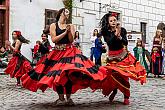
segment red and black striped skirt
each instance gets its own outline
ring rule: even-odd
[[[130,87],[129,78],[133,79],[134,80],[142,82],[140,83],[142,84],[146,82],[146,72],[145,68],[141,65],[139,61],[136,60],[134,56],[130,53],[123,49],[122,50],[116,51],[110,51],[109,53],[109,57],[107,61],[107,65],[105,67],[107,70],[107,76],[103,81],[99,82],[94,81],[91,86],[93,86],[90,88],[97,89],[102,89],[103,94],[107,96],[115,89],[119,89],[122,93],[128,97],[130,96]]]
[[[98,66],[96,65],[86,57],[83,54],[82,56],[82,52],[72,45],[66,45],[66,48],[62,50],[55,49],[51,52],[50,52],[45,61],[38,65],[31,71],[25,74],[21,79],[24,87],[34,92],[35,92],[39,89],[40,89],[44,92],[48,87],[51,88],[53,88],[54,91],[56,91],[56,86],[60,85],[64,86],[68,80],[72,81],[73,86],[72,87],[72,93],[75,93],[77,90],[85,88],[90,87],[90,81],[93,80],[102,81],[106,76],[106,69],[103,67]]]
[[[32,68],[29,61],[22,55],[21,54],[20,52],[15,52],[13,55],[12,59],[10,60],[7,67],[5,71],[6,74],[10,74],[10,77],[13,78],[15,77],[18,78],[22,77],[23,75],[31,70],[32,70]]]

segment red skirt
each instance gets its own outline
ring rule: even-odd
[[[36,64],[37,65],[38,65],[45,61],[47,57],[47,54],[46,54],[42,56]]]
[[[12,78],[16,77],[17,78],[24,76],[23,75],[31,70],[32,70],[32,68],[29,61],[23,56],[19,53],[15,53],[17,54],[14,54],[12,58],[9,62],[7,67],[5,71],[6,74],[10,74],[11,79]]]
[[[68,45],[67,44],[66,49],[62,50],[55,49],[51,52],[49,54],[46,59],[43,63],[38,65],[31,71],[27,73],[21,78],[23,86],[28,89],[34,92],[35,92],[39,89],[40,89],[44,92],[48,87],[51,88],[53,88],[54,91],[56,91],[56,86],[60,85],[64,86],[67,82],[69,78],[70,82],[71,80],[73,85],[72,88],[72,93],[75,93],[77,90],[85,88],[90,87],[90,81],[93,80],[102,81],[106,76],[106,69],[103,67],[98,66],[96,65],[86,57],[82,55],[82,52],[75,47],[72,46],[72,45]]]
[[[117,56],[119,58],[120,55],[122,55],[123,59],[120,61],[115,61],[115,60],[107,62],[107,65],[105,67],[107,70],[108,71],[107,76],[103,81],[99,82],[94,81],[91,85],[91,88],[94,89],[101,89],[103,90],[103,94],[107,96],[115,89],[119,89],[122,93],[128,97],[130,97],[130,87],[129,78],[133,79],[134,80],[142,82],[140,83],[142,84],[146,82],[146,72],[145,68],[141,65],[139,61],[136,60],[134,56],[130,53],[127,52],[127,54],[124,58],[123,55],[123,51],[118,51],[113,53],[113,56]],[[115,55],[114,55],[115,53],[117,54]]]

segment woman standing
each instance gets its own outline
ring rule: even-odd
[[[79,31],[76,31],[75,34],[74,38],[74,42],[73,42],[76,47],[80,48],[80,42]]]
[[[154,56],[153,53],[154,55],[154,51],[152,51],[156,49],[157,53],[159,54],[159,58],[156,60],[159,61],[159,65],[158,63],[159,66],[155,68],[154,69],[154,65],[155,61],[154,63],[152,59],[151,65],[151,69],[152,73],[156,76],[154,77],[159,77],[160,73],[161,75],[162,69],[162,36],[161,38],[162,34],[162,30],[159,30],[159,28],[156,32],[156,34],[153,40],[153,44],[151,56]],[[154,72],[156,68],[156,71],[158,68],[158,71],[156,73]]]
[[[29,72],[32,68],[29,61],[21,54],[20,50],[23,43],[24,43],[28,44],[30,41],[24,38],[21,33],[20,31],[13,31],[12,35],[13,41],[14,41],[12,45],[11,45],[9,41],[7,45],[10,46],[10,50],[14,51],[13,52],[13,57],[9,62],[7,67],[5,71],[6,74],[10,74],[10,77],[13,78],[15,77],[17,80],[17,86],[20,86],[20,79],[25,73]]]
[[[138,40],[136,44],[136,47],[133,49],[135,58],[139,61],[142,66],[143,64],[143,68],[144,66],[147,72],[148,74],[149,72],[149,71],[147,63],[145,57],[145,52],[146,54],[145,50],[146,51],[143,45],[143,44],[142,40]]]
[[[93,60],[94,53],[95,45],[95,41],[98,36],[98,30],[96,29],[94,29],[93,35],[90,39],[90,40],[92,44],[91,51],[90,60],[94,61]]]
[[[78,50],[74,45],[73,47],[73,42],[74,38],[73,37],[75,32],[74,30],[74,26],[71,24],[66,24],[66,22],[69,16],[69,10],[64,8],[63,8],[59,10],[56,18],[57,22],[50,25],[50,35],[52,40],[55,44],[55,49],[51,52],[49,54],[46,59],[43,63],[38,65],[31,71],[25,74],[21,79],[23,83],[23,86],[28,89],[35,92],[39,89],[40,89],[44,92],[48,87],[53,88],[54,91],[58,91],[57,92],[60,98],[56,100],[56,105],[72,105],[74,104],[71,98],[71,94],[76,92],[77,90],[85,88],[90,86],[90,81],[92,80],[96,80],[100,81],[104,79],[106,75],[102,73],[106,73],[106,72],[105,68],[94,65],[92,61],[90,61],[87,57],[83,56],[80,50]],[[66,101],[64,95],[64,94],[66,94]]]
[[[94,54],[95,60],[95,64],[98,65],[103,65],[101,63],[101,59],[102,51],[104,47],[101,39],[103,37],[99,35],[96,39],[95,42]]]
[[[129,78],[131,78],[135,80],[140,80],[142,84],[146,81],[146,72],[143,66],[141,66],[139,62],[129,53],[125,50],[123,45],[126,45],[126,47],[128,43],[126,35],[127,34],[126,29],[121,27],[117,27],[117,24],[116,13],[108,13],[103,16],[103,17],[100,24],[101,26],[101,34],[103,35],[104,39],[107,44],[109,50],[108,55],[107,62],[107,66],[105,66],[108,70],[108,75],[101,85],[101,89],[103,90],[103,94],[107,96],[112,92],[112,93],[109,98],[110,102],[112,102],[116,94],[118,89],[124,94],[124,104],[129,104],[130,91],[130,87]]]

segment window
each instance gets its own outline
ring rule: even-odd
[[[142,36],[142,40],[145,44],[146,42],[146,27],[147,23],[141,22],[140,25],[141,32],[143,33]]]
[[[56,21],[56,16],[58,11],[56,10],[45,9],[45,27],[49,26],[50,24]]]

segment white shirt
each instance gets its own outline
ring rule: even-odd
[[[92,44],[92,46],[90,47],[95,47],[95,41],[97,37],[98,36],[92,36],[90,39],[90,40]]]

